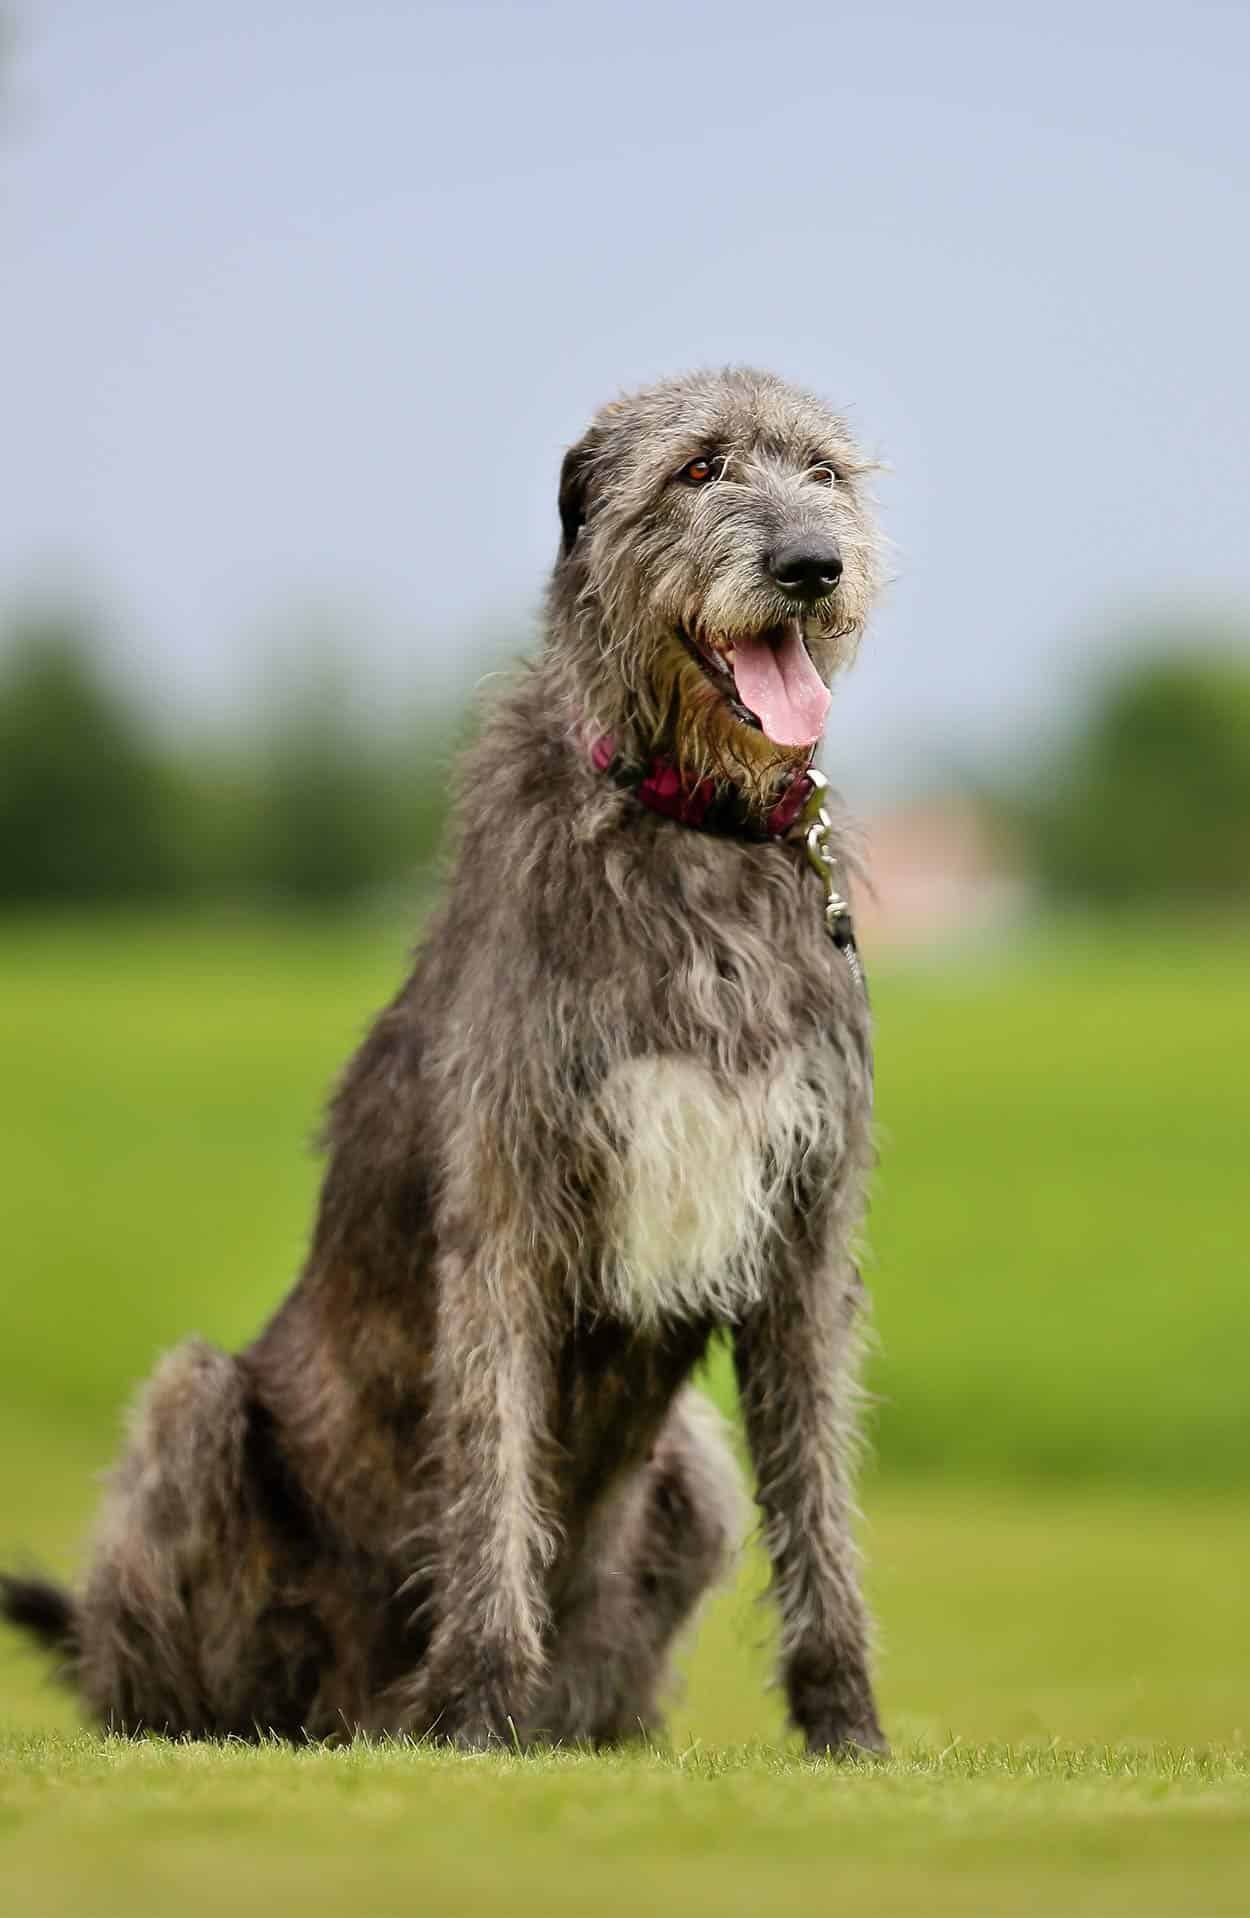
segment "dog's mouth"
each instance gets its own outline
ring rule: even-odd
[[[823,728],[831,697],[807,650],[802,620],[794,619],[753,634],[693,634],[681,625],[677,632],[684,647],[725,700],[738,722],[758,730],[776,744],[790,748],[814,746]]]

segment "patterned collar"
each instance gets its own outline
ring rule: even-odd
[[[608,775],[632,793],[639,803],[660,815],[699,830],[757,841],[784,837],[797,822],[817,785],[806,768],[793,774],[771,810],[762,818],[734,788],[722,789],[709,776],[693,782],[684,777],[675,763],[656,753],[645,770],[627,766],[620,760],[612,734],[601,734],[590,743],[589,756],[595,770]]]

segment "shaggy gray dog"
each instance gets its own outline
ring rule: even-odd
[[[827,682],[847,657],[874,594],[877,550],[863,489],[867,467],[839,417],[767,374],[734,370],[671,381],[606,406],[563,462],[562,533],[542,654],[506,691],[463,770],[451,883],[408,980],[350,1063],[329,1111],[329,1158],[310,1253],[298,1284],[255,1343],[236,1358],[195,1342],[168,1355],[144,1393],[110,1490],[82,1595],[26,1579],[4,1581],[5,1611],[61,1652],[85,1703],[108,1726],[179,1734],[323,1736],[353,1728],[445,1736],[472,1747],[517,1737],[612,1740],[656,1724],[674,1636],[731,1557],[740,1525],[736,1472],[724,1438],[688,1380],[718,1329],[731,1337],[781,1623],[782,1672],[793,1720],[814,1751],[881,1748],[847,1508],[859,1283],[851,1252],[871,1155],[869,1010],[838,874],[848,850],[807,767],[828,706]]]

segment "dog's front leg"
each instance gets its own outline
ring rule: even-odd
[[[855,1320],[861,1286],[850,1261],[833,1269],[799,1270],[787,1259],[782,1281],[736,1330],[735,1355],[743,1411],[781,1620],[781,1665],[792,1719],[814,1753],[886,1749],[875,1708],[868,1665],[868,1625],[857,1576],[846,1453],[853,1440]]]
[[[473,1747],[512,1741],[542,1681],[548,1610],[545,1576],[555,1554],[557,1531],[549,1467],[553,1376],[544,1312],[516,1266],[453,1254],[442,1263],[434,1392],[440,1469],[432,1523],[435,1626],[429,1648],[408,1696],[405,1720],[412,1730]]]

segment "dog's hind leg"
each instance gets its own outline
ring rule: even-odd
[[[243,1581],[245,1570],[232,1564],[238,1549],[240,1488],[246,1421],[242,1383],[236,1361],[197,1340],[169,1352],[144,1390],[132,1414],[128,1443],[108,1488],[80,1613],[78,1682],[90,1710],[110,1728],[196,1734],[216,1729],[205,1682],[202,1637],[191,1617],[205,1591]],[[236,1616],[247,1600],[236,1584]]]
[[[610,1744],[660,1728],[674,1645],[706,1592],[727,1573],[742,1536],[745,1505],[738,1470],[717,1416],[695,1391],[687,1391],[678,1399],[644,1471],[605,1512],[581,1554],[582,1566],[560,1608],[548,1687],[532,1725],[539,1736]]]
[[[270,1419],[256,1398],[245,1364],[199,1341],[178,1347],[165,1358],[137,1404],[126,1451],[112,1480],[78,1617],[77,1683],[92,1713],[107,1725],[121,1731],[155,1730],[173,1735],[254,1737],[267,1730],[295,1737],[315,1719],[316,1692],[329,1655],[326,1635],[301,1593],[299,1545]]]

